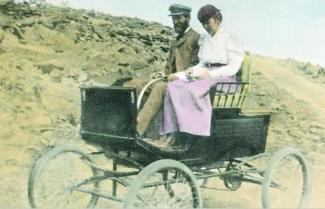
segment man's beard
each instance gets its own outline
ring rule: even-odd
[[[186,23],[182,24],[178,24],[174,26],[174,30],[178,33],[182,33],[187,29],[188,25],[189,24],[184,24]]]

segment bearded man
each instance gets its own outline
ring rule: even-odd
[[[177,35],[170,48],[166,64],[163,71],[166,79],[157,82],[151,87],[151,91],[141,110],[139,111],[137,121],[137,131],[140,136],[143,137],[149,125],[162,106],[166,90],[167,83],[176,79],[175,73],[183,71],[189,67],[196,65],[199,61],[198,54],[199,47],[198,42],[200,35],[190,27],[191,11],[190,7],[178,4],[174,4],[169,7],[170,15],[172,18],[174,29]],[[141,89],[147,81],[142,78],[136,78],[125,83],[124,86],[131,87],[136,87],[138,93]]]

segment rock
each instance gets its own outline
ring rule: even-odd
[[[38,84],[37,84],[32,88],[33,90],[33,94],[35,97],[36,98],[40,100],[41,98],[41,93],[42,89],[40,85]]]
[[[64,73],[63,75],[62,71],[60,71],[54,68],[51,72],[50,74],[51,78],[54,82],[60,83],[61,82],[63,77],[64,77]]]
[[[76,127],[78,123],[77,120],[76,120],[74,115],[73,114],[69,114],[68,113],[67,118],[68,121],[71,125]]]
[[[151,57],[150,59],[148,59],[147,63],[150,64],[156,61],[158,61],[158,60],[157,56],[155,56]]]
[[[132,47],[128,46],[124,46],[122,47],[117,50],[117,51],[122,54],[133,55],[137,54],[136,53],[136,52]]]
[[[118,63],[118,67],[119,66],[125,67],[130,65],[131,64],[127,62],[129,61],[121,61]]]
[[[309,131],[309,133],[313,134],[317,134],[318,133],[318,129],[316,128],[310,128]]]
[[[160,48],[162,52],[167,53],[168,52],[170,47],[166,47],[162,46]]]
[[[0,28],[0,44],[1,44],[5,36],[5,32]]]
[[[325,68],[324,67],[320,67],[319,72],[320,75],[325,75]]]
[[[84,72],[81,72],[78,77],[78,81],[77,79],[78,82],[83,82],[88,80],[88,74]]]
[[[149,40],[143,40],[143,43],[148,46],[152,46],[153,44],[153,42]]]
[[[54,69],[62,71],[65,68],[62,65],[60,60],[57,60],[53,59],[55,60],[50,60],[38,63],[39,64],[35,64],[35,66],[39,69],[40,69],[43,74],[47,74],[51,73]]]
[[[136,70],[142,69],[148,67],[148,64],[145,63],[140,61],[135,61],[137,62],[133,62],[130,66],[131,69]]]
[[[303,71],[304,71],[308,74],[309,74],[314,77],[317,77],[320,71],[320,69],[316,66],[313,65],[309,63],[307,63],[301,67]]]
[[[41,65],[36,65],[36,67],[37,67],[41,70],[43,74],[49,74],[53,70],[57,68],[58,68],[58,67],[52,64],[45,64]]]
[[[24,36],[20,29],[20,28],[15,25],[13,25],[12,28],[12,32],[17,38],[21,40],[22,39],[24,39]]]

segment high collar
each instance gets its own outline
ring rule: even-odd
[[[184,32],[183,34],[187,33],[191,28],[190,25]]]
[[[222,27],[220,27],[216,33],[212,36],[208,33],[208,35],[211,39],[215,39],[220,36],[220,33],[221,35],[224,31],[224,28]]]

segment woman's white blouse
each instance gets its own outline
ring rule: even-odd
[[[242,45],[237,38],[232,35],[228,33],[221,27],[218,32],[213,36],[206,34],[202,34],[199,41],[199,45],[200,47],[198,55],[199,59],[199,63],[195,66],[191,67],[192,75],[197,76],[205,70],[209,70],[210,76],[213,78],[217,77],[234,76],[238,71],[240,67],[244,57],[244,50]],[[187,80],[185,71],[176,73],[176,76],[180,79]],[[217,64],[223,64],[223,66],[217,67],[206,67],[206,64],[210,63]]]

